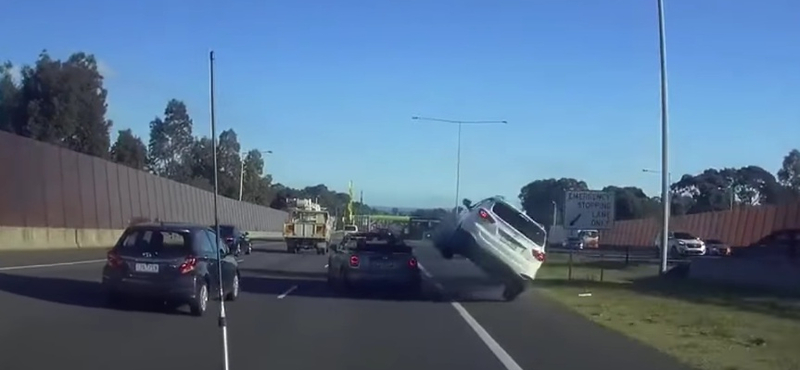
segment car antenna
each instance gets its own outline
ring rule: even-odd
[[[223,287],[222,265],[221,261],[223,256],[221,255],[220,248],[218,205],[218,196],[219,192],[218,181],[218,171],[217,144],[215,121],[214,79],[214,50],[209,51],[209,69],[210,91],[210,119],[213,159],[214,177],[214,194],[213,198],[214,208],[215,241],[216,245],[218,263],[217,264],[218,271],[219,301],[220,307],[218,320],[218,324],[222,332],[223,356],[223,370],[229,370],[229,352],[224,292]]]

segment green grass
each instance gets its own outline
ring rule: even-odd
[[[537,284],[546,295],[562,303],[593,321],[648,344],[697,368],[711,370],[800,370],[800,298],[767,293],[760,291],[701,283],[681,277],[658,277],[656,265],[627,265],[623,262],[599,261],[573,261],[572,280],[568,280],[569,266],[565,256],[551,255],[537,276]],[[590,297],[580,297],[580,293],[591,293]]]

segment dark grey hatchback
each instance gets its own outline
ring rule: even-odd
[[[216,249],[217,237],[211,228],[199,225],[174,223],[146,223],[128,227],[117,243],[107,254],[107,262],[103,269],[102,284],[112,305],[119,305],[128,298],[133,298],[162,301],[176,308],[187,303],[191,313],[196,316],[201,316],[206,312],[209,297],[235,300],[239,294],[239,270],[237,261],[223,241],[219,240],[220,252]],[[221,266],[224,297],[219,297],[219,266]]]

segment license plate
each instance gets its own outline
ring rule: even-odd
[[[394,264],[390,262],[377,262],[375,263],[376,267],[383,269],[389,269],[393,268]]]
[[[159,266],[158,264],[136,263],[134,267],[136,272],[153,273],[158,273],[159,271]]]

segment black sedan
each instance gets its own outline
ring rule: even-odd
[[[222,250],[216,251],[216,236],[212,229],[201,225],[166,223],[147,223],[128,227],[117,243],[107,254],[107,262],[103,269],[102,283],[111,304],[118,305],[131,298],[165,302],[176,308],[185,304],[189,306],[190,312],[196,316],[201,316],[206,312],[209,297],[235,300],[239,294],[239,268],[236,260],[224,243],[220,243]],[[220,298],[220,282],[224,289]]]
[[[334,247],[329,257],[327,276],[329,284],[335,288],[346,292],[353,288],[361,287],[368,288],[397,288],[406,293],[414,295],[420,294],[422,290],[422,281],[418,262],[413,253],[413,249],[392,234],[384,232],[351,233],[338,245]]]

